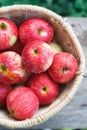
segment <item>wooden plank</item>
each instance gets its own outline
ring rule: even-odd
[[[84,78],[79,87],[79,89],[71,101],[72,102],[70,102],[58,113],[54,116],[52,117],[47,121],[42,124],[35,126],[31,128],[30,129],[39,129],[37,130],[41,129],[50,128],[50,129],[55,128],[53,129],[62,128],[66,128],[64,127],[69,128],[67,127],[74,128],[87,128],[87,78]],[[64,19],[71,24],[75,33],[79,39],[83,49],[85,56],[87,62],[87,18],[66,18],[68,19]],[[4,130],[4,127],[0,127],[0,129],[3,129]],[[87,68],[87,64],[86,62],[86,66]],[[29,127],[28,129],[29,130]]]

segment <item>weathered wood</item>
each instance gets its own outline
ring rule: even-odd
[[[57,114],[49,119],[49,120],[42,124],[35,126],[29,129],[39,129],[52,128],[50,129],[55,128],[53,129],[69,127],[72,128],[87,128],[87,78],[84,78],[81,83],[79,87],[79,89],[71,101],[72,102],[70,102]],[[67,23],[68,21],[72,26],[75,33],[79,39],[83,49],[85,55],[86,61],[86,69],[87,67],[87,18],[69,18],[65,19]],[[0,127],[0,129],[5,129],[2,127]]]

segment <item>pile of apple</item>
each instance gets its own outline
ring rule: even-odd
[[[78,69],[78,63],[75,57],[71,54],[63,51],[61,47],[58,43],[54,42],[55,41],[54,36],[54,30],[52,26],[48,21],[41,18],[37,18],[33,17],[35,18],[30,18],[21,23],[22,24],[18,27],[12,20],[5,18],[0,18],[0,107],[1,107],[5,106],[8,111],[14,119],[23,120],[29,118],[31,118],[38,110],[40,106],[47,105],[51,104],[58,97],[60,93],[59,91],[59,87],[61,87],[61,84],[65,84],[71,81],[75,76]]]

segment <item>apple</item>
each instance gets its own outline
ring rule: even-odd
[[[4,106],[6,103],[6,99],[8,94],[12,89],[10,85],[8,85],[0,84],[0,107]]]
[[[5,50],[9,48],[14,45],[17,39],[18,35],[18,30],[16,25],[12,20],[5,18],[0,18],[0,50]]]
[[[36,113],[39,108],[39,101],[36,95],[35,94],[31,89],[24,86],[20,86],[20,87],[14,89],[8,94],[6,102],[7,106],[7,108],[12,117],[16,118],[14,119],[22,120],[30,118]]]
[[[19,82],[23,77],[25,73],[25,70],[22,64],[22,60],[20,55],[15,52],[9,51],[7,51],[0,54],[0,83],[4,83],[6,85],[10,84],[11,85]]]
[[[53,37],[53,28],[50,23],[46,20],[41,18],[30,18],[26,20],[20,25],[19,30],[19,37],[22,44],[24,45],[33,40],[40,40],[44,41],[48,43],[50,43]]]
[[[61,47],[58,43],[54,42],[52,42],[49,44],[52,49],[54,53],[55,54],[59,52],[62,52],[63,51]]]
[[[75,75],[78,68],[78,63],[76,58],[71,54],[67,52],[61,52],[54,55],[54,57],[53,62],[51,66],[48,70],[49,75],[50,75],[53,80],[59,83],[67,83],[73,79]]]
[[[27,44],[26,45],[23,50],[22,53],[22,61],[25,68],[29,71],[34,73],[38,73],[46,71],[51,65],[53,61],[54,54],[50,46],[46,43],[42,41],[36,40],[34,41],[32,41]]]
[[[32,76],[28,83],[28,86],[34,91],[38,98],[39,99],[39,103],[42,105],[49,105],[50,104],[58,97],[59,93],[59,85],[53,80],[52,80],[46,72],[42,72],[44,73],[37,74]]]

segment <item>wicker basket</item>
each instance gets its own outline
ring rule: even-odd
[[[14,6],[9,6],[0,8],[0,17],[5,17],[11,19],[19,26],[21,22],[22,22],[26,19],[32,17],[41,17],[47,20],[52,24],[54,29],[55,35],[54,35],[57,42],[60,43],[64,51],[70,52],[71,53],[77,58],[79,65],[79,69],[77,74],[73,80],[73,81],[67,84],[62,91],[59,97],[50,105],[39,109],[39,110],[31,119],[21,120],[23,121],[18,121],[10,117],[9,113],[4,109],[4,110],[0,108],[0,125],[2,125],[6,127],[15,128],[21,128],[30,127],[41,123],[47,120],[55,114],[57,113],[70,101],[77,90],[80,83],[83,77],[83,76],[85,65],[84,55],[80,44],[73,31],[72,30],[71,26],[67,23],[66,23],[62,17],[49,10],[42,7],[35,6],[29,5],[12,5]]]

